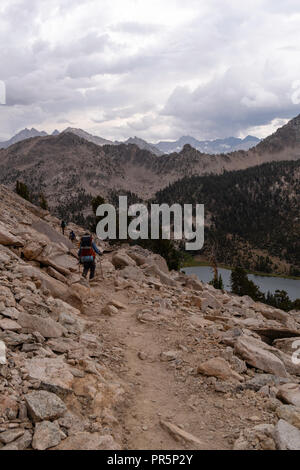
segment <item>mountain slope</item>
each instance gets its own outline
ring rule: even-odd
[[[243,139],[232,137],[221,139],[200,141],[190,136],[184,136],[176,141],[162,141],[155,145],[161,152],[165,153],[180,152],[184,146],[184,145],[189,144],[198,151],[210,154],[214,154],[227,153],[239,150],[248,150],[256,145],[260,142],[260,139],[250,135]]]
[[[213,245],[217,242],[216,255],[219,262],[232,265],[242,263],[244,267],[266,272],[283,272],[300,275],[300,160],[293,162],[274,162],[251,168],[234,172],[200,177],[185,178],[171,185],[158,193],[155,198],[156,202],[172,204],[176,202],[182,204],[205,204],[206,236],[204,253],[208,255]],[[267,256],[282,261],[286,266],[276,266],[267,260]]]
[[[64,133],[72,133],[77,136],[95,144],[100,146],[107,145],[114,145],[114,142],[108,140],[101,137],[95,136],[81,129],[73,128],[69,127],[62,132]]]
[[[163,155],[163,152],[158,149],[157,146],[149,143],[144,140],[137,137],[133,137],[135,138],[130,138],[125,141],[125,144],[132,144],[138,146],[140,149],[147,150],[154,154],[154,155],[161,156]]]
[[[47,133],[43,131],[39,131],[34,128],[30,129],[25,128],[25,129],[21,131],[14,136],[10,139],[6,141],[0,142],[0,148],[7,148],[12,145],[16,143],[30,138],[46,136],[48,134]]]

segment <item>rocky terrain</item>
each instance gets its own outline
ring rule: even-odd
[[[2,186],[0,194],[0,450],[52,449],[300,449],[300,364],[292,360],[292,355],[300,346],[300,312],[295,311],[288,313],[255,302],[247,297],[238,297],[218,290],[182,273],[170,272],[162,258],[138,247],[111,248],[100,242],[105,253],[95,279],[90,283],[81,280],[76,257],[77,247],[59,232],[59,219],[20,198]],[[78,237],[83,232],[81,228],[71,225]]]

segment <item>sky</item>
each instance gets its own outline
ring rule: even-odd
[[[190,135],[200,139],[213,139],[231,136],[242,137],[251,134],[262,138],[270,134],[300,112],[300,0],[150,0],[0,0],[0,140],[5,140],[26,126],[50,132],[68,127],[78,127],[107,139],[120,140],[135,136],[154,142],[161,140],[174,140],[183,135]]]

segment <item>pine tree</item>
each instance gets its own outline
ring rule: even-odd
[[[30,200],[32,199],[28,188],[26,184],[22,182],[18,181],[16,183],[16,193],[23,198],[28,201],[32,201]]]
[[[43,193],[41,193],[40,196],[40,207],[45,210],[48,210],[49,208],[47,201]]]

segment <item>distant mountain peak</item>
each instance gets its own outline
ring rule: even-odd
[[[180,152],[185,145],[189,145],[202,153],[211,154],[231,153],[231,152],[239,150],[247,150],[260,142],[260,139],[250,135],[243,139],[238,138],[234,137],[230,137],[222,139],[206,140],[201,141],[191,136],[186,135],[181,137],[176,141],[162,141],[155,145],[157,148],[164,153],[169,153]]]
[[[26,128],[20,131],[10,139],[6,141],[2,142],[0,142],[0,148],[7,148],[12,145],[26,139],[37,137],[43,137],[48,135],[47,132],[43,131],[38,131],[37,129],[33,128],[30,129]]]
[[[72,133],[88,141],[100,146],[107,145],[116,145],[111,141],[98,136],[95,136],[81,129],[77,128],[68,127],[61,133]]]
[[[132,144],[136,145],[141,149],[147,150],[151,152],[153,154],[157,156],[161,156],[163,154],[155,145],[151,144],[140,138],[136,136],[134,138],[130,137],[132,138],[127,139],[126,144]]]

